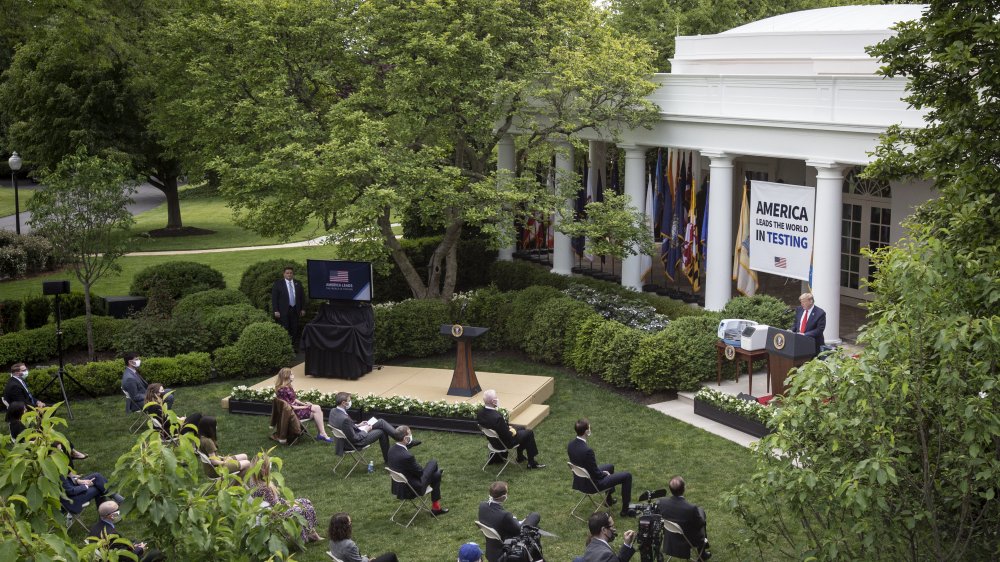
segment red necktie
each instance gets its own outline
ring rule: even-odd
[[[809,311],[804,309],[803,313],[799,332],[803,334],[806,330],[806,327],[808,316]]]

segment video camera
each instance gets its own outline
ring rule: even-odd
[[[644,491],[639,497],[637,503],[630,504],[629,508],[637,514],[638,524],[636,539],[641,562],[663,562],[663,556],[662,551],[663,533],[662,518],[655,506],[654,500],[665,497],[667,493],[665,489],[660,489],[653,491]]]
[[[503,541],[503,551],[501,555],[498,559],[499,562],[541,562],[543,558],[540,540],[542,531],[537,527],[526,525],[522,525],[520,535]]]

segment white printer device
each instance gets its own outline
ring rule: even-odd
[[[757,325],[748,326],[743,330],[741,340],[741,347],[748,351],[755,351],[765,349],[767,341],[768,325],[757,324]]]
[[[748,326],[755,326],[758,324],[752,320],[738,319],[722,319],[719,324],[717,334],[719,338],[723,340],[726,344],[732,345],[737,347],[741,347],[741,340],[743,332]]]

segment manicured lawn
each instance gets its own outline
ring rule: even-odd
[[[5,185],[0,187],[0,217],[2,217],[15,214],[15,200],[13,187]],[[34,195],[34,190],[30,189],[18,189],[20,210],[25,212],[28,203]]]
[[[145,267],[171,261],[184,260],[207,264],[223,273],[227,286],[231,288],[238,288],[243,271],[250,265],[256,262],[270,259],[285,258],[297,261],[303,261],[307,259],[336,259],[336,248],[332,246],[315,246],[313,247],[225,252],[203,254],[123,257],[118,262],[122,267],[122,273],[99,280],[93,289],[96,294],[102,296],[127,295],[133,276]],[[41,294],[42,281],[58,279],[70,279],[73,291],[83,291],[71,269],[28,279],[0,282],[0,295],[5,299]],[[304,276],[305,272],[299,274]]]
[[[509,466],[502,476],[511,485],[508,509],[521,518],[533,510],[542,514],[541,527],[560,536],[543,540],[546,560],[566,561],[583,552],[586,526],[568,515],[579,494],[571,491],[565,453],[575,419],[589,416],[593,429],[591,441],[600,462],[614,462],[619,470],[629,470],[634,476],[633,500],[644,489],[665,487],[671,475],[682,474],[688,482],[688,499],[706,508],[715,561],[748,559],[727,546],[738,539],[739,522],[724,506],[722,494],[744,480],[752,468],[748,450],[634,403],[563,370],[531,363],[508,355],[481,354],[476,365],[479,370],[555,376],[557,385],[549,416],[536,430],[542,461],[550,465],[542,471],[526,471],[523,466]],[[332,446],[310,441],[291,447],[279,446],[273,454],[284,459],[284,476],[297,497],[309,497],[316,507],[322,535],[332,513],[345,510],[352,514],[356,539],[363,553],[373,555],[392,549],[406,562],[433,562],[454,560],[460,543],[472,540],[483,544],[483,537],[474,526],[479,502],[485,499],[494,474],[480,471],[486,452],[483,437],[416,430],[416,437],[425,443],[413,451],[421,464],[436,457],[444,470],[442,503],[452,511],[435,521],[422,514],[409,530],[388,521],[398,502],[390,495],[389,486],[376,445],[372,450],[376,459],[376,474],[370,476],[360,469],[346,480],[331,473],[334,458]],[[78,464],[78,470],[111,473],[116,460],[135,440],[127,431],[131,417],[107,414],[124,410],[119,396],[73,402],[75,417],[68,431],[76,446],[93,457]],[[252,454],[276,445],[268,439],[268,419],[264,416],[228,415],[218,404],[237,381],[177,389],[176,411],[181,415],[196,411],[219,416],[220,449],[224,453],[246,452]],[[307,561],[325,561],[326,542],[313,544],[295,558]],[[126,536],[155,542],[156,530],[134,528],[126,522],[121,529]],[[414,366],[452,368],[453,357],[445,356],[405,363]],[[617,520],[619,534],[636,527],[636,519]],[[86,512],[88,523],[95,517],[92,511]]]
[[[239,247],[277,244],[312,239],[324,235],[320,221],[313,221],[287,240],[264,237],[236,225],[232,219],[232,212],[221,196],[213,193],[205,193],[202,189],[192,188],[181,192],[181,212],[184,226],[212,230],[214,234],[193,236],[153,238],[144,235],[151,230],[164,228],[167,220],[167,210],[164,204],[136,216],[135,233],[140,237],[134,251],[194,250],[199,249]]]

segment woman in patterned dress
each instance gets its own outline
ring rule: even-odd
[[[294,374],[290,368],[282,368],[277,375],[275,386],[276,396],[290,405],[299,420],[306,420],[312,418],[315,423],[318,434],[315,440],[330,442],[334,441],[326,434],[323,419],[323,414],[321,409],[318,405],[298,400],[294,388],[291,386],[294,379]]]
[[[302,515],[306,522],[301,531],[301,539],[306,543],[321,540],[320,536],[316,530],[316,517],[315,510],[310,500],[305,498],[297,498],[291,504],[280,495],[278,489],[271,482],[271,462],[267,454],[261,454],[258,459],[259,471],[255,474],[251,474],[247,485],[251,490],[251,496],[261,498],[269,504],[275,510],[284,509],[281,517],[287,517],[291,514],[296,513]]]

